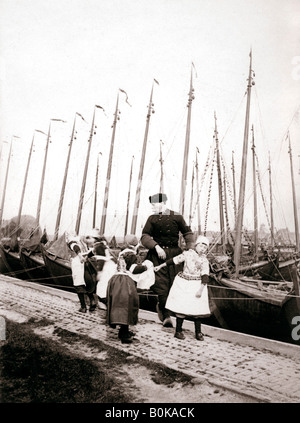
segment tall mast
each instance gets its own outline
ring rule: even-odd
[[[75,231],[78,236],[79,233],[80,225],[82,212],[84,196],[86,183],[87,174],[90,154],[92,142],[95,126],[95,113],[97,108],[102,108],[101,106],[95,105],[94,110],[92,122],[89,139],[88,142],[88,148],[86,158],[84,171],[83,176],[81,191],[79,201]]]
[[[191,69],[190,88],[187,107],[188,109],[187,121],[185,142],[184,155],[184,156],[182,172],[181,187],[180,199],[179,210],[182,215],[184,215],[185,192],[186,188],[187,178],[187,174],[188,158],[190,138],[191,115],[192,106],[192,102],[194,99],[194,91],[193,84],[192,71]]]
[[[64,175],[61,191],[56,222],[54,236],[54,240],[57,240],[61,218],[63,203],[66,184],[68,172],[71,153],[73,142],[75,136],[76,130],[75,132],[76,118],[78,113],[76,111],[73,126],[70,143],[69,146],[67,158]]]
[[[220,227],[221,235],[221,245],[222,253],[225,254],[226,247],[225,234],[224,216],[223,199],[223,194],[222,181],[221,170],[220,157],[219,144],[217,126],[217,122],[216,113],[214,113],[215,125],[214,136],[216,143],[217,166],[218,180],[219,205],[219,207]]]
[[[46,166],[48,153],[48,149],[50,140],[51,124],[52,121],[57,121],[64,122],[63,120],[59,119],[50,119],[49,127],[48,132],[46,146],[43,165],[42,176],[40,186],[39,197],[38,201],[36,219],[37,225],[39,225],[41,208],[43,192],[45,179]]]
[[[226,252],[226,244],[228,241],[228,228],[229,230],[228,215],[227,198],[226,181],[226,174],[225,169],[225,165],[223,162],[223,183],[224,191],[223,189],[224,199],[224,210],[226,219],[227,231],[225,234],[225,251],[223,252]]]
[[[252,133],[252,159],[253,187],[254,203],[253,207],[254,219],[254,262],[258,262],[258,228],[257,207],[257,200],[256,179],[256,175],[255,154],[254,132],[253,124],[251,129]]]
[[[189,226],[191,226],[192,220],[192,213],[193,199],[194,183],[194,165],[193,167],[192,174],[191,191],[190,205],[189,222]]]
[[[198,155],[199,151],[197,147],[196,148],[196,161],[195,165],[196,173],[196,181],[197,199],[197,209],[198,225],[198,229],[197,231],[199,236],[201,234],[201,230],[200,213],[200,193],[199,182],[199,178],[198,159]]]
[[[271,225],[271,246],[273,249],[275,241],[274,234],[274,226],[273,207],[273,202],[272,187],[272,183],[271,168],[270,151],[269,154],[269,180],[270,198],[270,207]]]
[[[97,192],[98,182],[99,164],[99,156],[103,154],[100,152],[99,151],[97,158],[97,164],[96,171],[95,182],[94,199],[94,203],[93,220],[93,228],[95,228],[96,224],[96,220],[97,202]]]
[[[299,252],[300,247],[299,244],[299,234],[298,217],[297,212],[296,195],[295,190],[294,175],[293,168],[292,151],[291,146],[290,135],[288,131],[289,144],[289,148],[288,152],[290,156],[290,161],[291,179],[292,183],[293,203],[294,216],[295,228],[296,248],[296,252]]]
[[[3,143],[6,143],[7,145],[7,141],[3,141],[1,145],[0,156],[0,169],[1,167],[1,163],[3,148]],[[1,225],[1,221],[0,223]]]
[[[117,99],[116,106],[112,128],[113,128],[110,149],[109,160],[108,164],[106,181],[105,188],[103,207],[102,214],[100,229],[100,234],[104,235],[105,228],[107,211],[108,199],[110,182],[111,174],[112,162],[114,146],[115,134],[116,130],[117,122],[119,119],[119,114],[118,105],[119,99],[119,95],[118,93]]]
[[[146,118],[146,124],[144,138],[141,158],[139,171],[137,188],[136,193],[133,215],[131,229],[131,234],[135,235],[136,231],[137,222],[139,207],[141,190],[143,175],[144,166],[146,151],[148,135],[150,122],[151,113],[155,113],[153,108],[154,104],[152,103],[153,93],[153,84],[152,86],[151,93],[148,108],[148,110]]]
[[[37,130],[35,130],[33,136],[29,153],[28,158],[23,185],[23,187],[21,197],[18,214],[17,223],[17,229],[19,228],[21,219],[21,215],[23,206],[24,199],[26,186],[27,185],[27,181],[29,170],[31,159],[34,143],[35,136],[35,132],[40,132],[44,134],[45,136],[44,132]]]
[[[130,198],[131,186],[132,177],[133,165],[134,156],[132,156],[131,167],[130,171],[129,184],[128,195],[127,202],[126,217],[125,221],[124,236],[128,235],[127,234],[128,225],[129,209]]]
[[[234,216],[236,220],[236,208],[237,210],[236,203],[236,188],[235,173],[234,156],[234,151],[232,151],[232,166],[231,166],[233,178],[233,191],[234,199],[233,197],[234,203]]]
[[[16,138],[20,138],[18,137],[13,135],[11,139],[10,147],[7,165],[3,192],[2,197],[1,207],[0,214],[0,228],[2,224],[3,213],[4,205],[5,201],[7,184],[9,171],[11,157],[12,151],[13,139]]]
[[[163,164],[162,149],[162,145],[163,143],[161,139],[160,141],[160,160],[159,158],[160,166],[160,171],[161,169],[160,178],[160,192],[162,193],[164,192],[163,169]]]
[[[248,81],[247,90],[247,102],[245,123],[244,132],[243,150],[241,170],[241,174],[239,196],[237,215],[236,222],[236,234],[234,254],[235,272],[236,277],[238,277],[242,243],[242,233],[244,210],[245,191],[246,181],[247,159],[248,146],[249,124],[250,113],[250,109],[251,89],[254,82],[252,78],[252,49],[250,52],[250,60]]]

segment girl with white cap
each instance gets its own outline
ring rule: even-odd
[[[178,273],[175,278],[167,299],[166,308],[176,314],[176,324],[175,337],[179,339],[184,339],[185,337],[182,331],[182,325],[185,317],[193,317],[195,325],[195,331],[196,339],[202,341],[204,336],[201,332],[201,317],[208,317],[211,313],[209,306],[207,283],[209,279],[209,263],[206,254],[209,244],[209,239],[201,235],[195,241],[194,249],[190,249],[185,251],[153,269],[157,271],[162,267],[174,264],[184,263],[183,271]]]

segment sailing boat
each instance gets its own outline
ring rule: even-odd
[[[70,252],[67,246],[67,234],[64,232],[61,236],[54,241],[48,248],[42,247],[42,252],[45,264],[54,282],[57,287],[62,287],[65,289],[73,290],[73,283],[70,259]],[[83,176],[78,208],[76,223],[75,228],[75,233],[79,235],[80,226],[85,190],[86,181],[93,137],[95,133],[95,116],[97,108],[103,109],[101,106],[95,105],[90,133],[88,141],[88,145]],[[66,170],[70,159],[70,148],[68,156]],[[66,175],[66,171],[62,191],[63,194]],[[58,235],[58,226],[56,232]],[[74,129],[72,134],[74,135]]]
[[[22,210],[28,174],[34,142],[35,133],[36,131],[41,132],[45,135],[42,131],[35,130],[31,144],[27,164],[19,208],[18,215],[10,220],[8,229],[9,243],[1,242],[1,256],[6,268],[6,272],[13,276],[23,279],[27,279],[29,275],[26,270],[26,267],[20,257],[20,249],[23,244],[32,245],[37,245],[41,237],[41,230],[39,226],[38,220],[31,216],[25,215],[22,216]],[[7,182],[10,159],[12,148],[12,142],[11,144],[8,163],[6,177],[5,190]],[[4,192],[2,202],[2,211],[5,197],[5,191]],[[49,142],[50,132],[50,125],[49,128],[49,132],[47,142],[47,147]]]
[[[258,277],[262,279],[268,280],[268,276],[273,272],[277,262],[277,258],[271,255],[266,254],[259,260],[258,241],[258,237],[257,200],[256,177],[256,159],[254,137],[254,129],[252,124],[251,133],[252,131],[252,166],[253,188],[253,201],[254,199],[253,210],[254,229],[253,234],[253,251],[250,257],[252,263],[240,266],[239,271],[240,275],[247,276]],[[273,218],[272,207],[271,205],[271,239],[274,240]],[[272,200],[272,195],[270,197]]]
[[[24,245],[20,252],[20,257],[28,273],[31,280],[38,281],[43,281],[48,284],[53,284],[54,282],[45,264],[41,246],[40,242],[34,249],[32,245]],[[54,235],[53,241],[57,241],[63,205],[64,197],[68,173],[71,154],[73,143],[75,137],[76,131],[76,120],[78,115],[84,120],[80,114],[76,112],[70,141],[63,180],[60,197],[57,216]],[[46,238],[42,244],[46,244],[47,240]]]
[[[15,270],[20,273],[20,277],[23,273],[23,269],[19,262],[12,257],[11,261],[8,253],[11,249],[14,250],[16,246],[17,239],[16,228],[16,218],[9,223],[5,229],[2,225],[2,220],[5,201],[7,185],[9,173],[10,163],[12,155],[12,151],[13,143],[14,138],[20,138],[13,135],[11,140],[6,171],[4,186],[2,197],[0,213],[0,221],[1,233],[3,233],[6,238],[2,239],[0,244],[1,262],[1,266],[3,273],[10,273],[11,275],[18,276],[14,273],[14,269]],[[9,224],[12,223],[12,225]]]
[[[292,188],[293,204],[294,217],[295,235],[296,238],[295,243],[295,251],[292,258],[285,260],[277,262],[270,276],[273,280],[282,280],[293,281],[295,278],[297,281],[297,271],[295,271],[300,262],[300,258],[299,251],[300,253],[299,244],[299,230],[297,210],[296,198],[294,178],[293,164],[291,144],[289,130],[287,136],[289,142],[288,147],[288,151],[290,158],[290,167]]]
[[[253,276],[258,275],[262,280],[281,281],[293,281],[296,275],[295,270],[300,261],[300,257],[297,256],[298,249],[296,244],[296,249],[293,257],[283,260],[282,261],[279,254],[276,255],[272,254],[274,251],[275,236],[274,238],[274,224],[272,200],[272,188],[271,167],[270,154],[269,156],[269,178],[270,200],[270,224],[271,246],[271,254],[267,251],[268,260],[265,265],[263,261],[258,262],[258,247],[257,220],[256,218],[257,214],[255,186],[255,180],[254,183],[254,217],[255,221],[254,242],[254,253],[255,263],[251,264],[249,268],[245,266],[239,271],[246,276]],[[298,233],[297,212],[297,208],[294,206],[295,220],[295,228],[296,238]],[[252,147],[253,153],[253,173],[255,176],[254,142],[254,138]],[[291,165],[292,187],[294,187],[293,173],[292,158],[291,160]],[[296,199],[294,189],[293,190],[293,202],[296,203]],[[290,139],[289,141],[289,154],[291,155]]]
[[[36,220],[36,227],[35,236],[27,240],[20,245],[19,257],[22,265],[26,272],[28,278],[32,281],[50,282],[50,276],[45,266],[39,245],[41,240],[41,230]],[[17,228],[20,224],[21,213],[25,191],[26,186],[29,167],[32,151],[34,143],[34,135],[33,138],[29,155],[25,177],[24,182],[22,195],[20,205],[18,219],[18,223]],[[46,135],[44,132],[37,130],[36,131]],[[41,196],[40,199],[41,202]]]
[[[219,272],[213,271],[210,275],[210,295],[217,307],[227,325],[230,329],[266,337],[275,337],[280,340],[291,342],[298,342],[291,338],[293,317],[300,314],[299,302],[295,293],[299,292],[299,282],[278,282],[257,280],[248,278],[240,278],[240,270],[241,248],[243,219],[246,175],[250,106],[251,89],[253,82],[252,57],[252,52],[250,52],[250,61],[248,82],[247,89],[247,100],[241,173],[240,188],[236,222],[236,230],[234,254],[235,273],[234,278],[230,275],[225,276],[221,268]]]

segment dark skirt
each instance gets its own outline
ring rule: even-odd
[[[121,273],[117,273],[109,279],[107,290],[107,323],[110,325],[115,325],[119,324],[126,325],[136,325],[138,321],[139,299],[135,283],[129,275]]]

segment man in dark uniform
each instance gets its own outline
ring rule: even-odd
[[[187,249],[192,248],[194,241],[194,236],[190,228],[186,223],[183,217],[180,213],[169,210],[166,205],[167,195],[160,193],[149,197],[149,200],[152,205],[153,210],[153,214],[149,216],[142,232],[141,242],[143,246],[149,250],[145,259],[152,261],[154,266],[158,265],[169,259],[174,257],[183,251],[179,246],[179,233],[183,235]],[[159,317],[165,327],[173,327],[170,317],[170,313],[165,307],[166,302],[170,288],[177,273],[182,270],[183,264],[164,267],[155,273],[155,283],[151,286],[152,291],[158,295],[158,305],[157,309]]]

